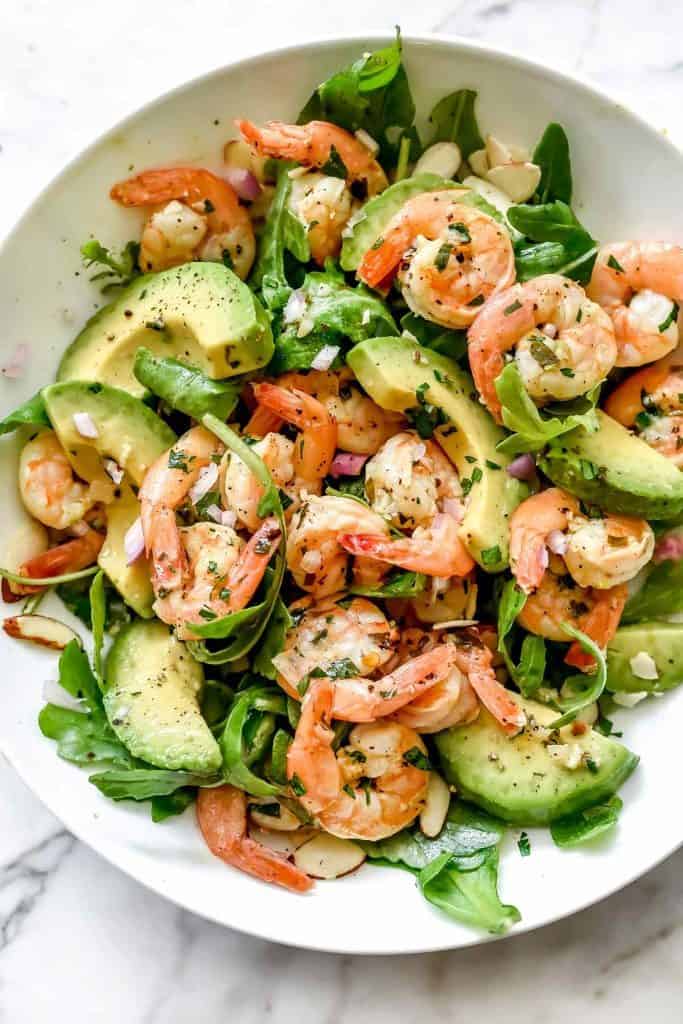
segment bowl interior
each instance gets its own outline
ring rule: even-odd
[[[64,347],[102,299],[79,260],[79,245],[90,236],[115,247],[138,235],[139,214],[122,211],[107,199],[110,184],[136,170],[166,162],[197,161],[217,165],[234,117],[293,120],[316,83],[379,41],[359,38],[287,49],[235,65],[178,89],[110,132],[67,169],[34,204],[0,252],[0,294],[4,328],[0,344],[0,361],[4,364],[19,342],[30,345],[29,369],[21,380],[0,379],[1,416],[51,380]],[[308,897],[296,897],[233,871],[212,858],[201,841],[191,812],[163,825],[152,825],[145,807],[107,802],[77,768],[57,759],[53,743],[41,737],[36,722],[43,679],[56,676],[56,657],[0,635],[6,682],[0,690],[0,731],[4,750],[29,785],[73,832],[138,880],[193,911],[241,930],[286,943],[326,950],[383,953],[458,947],[479,941],[481,936],[442,917],[421,900],[409,875],[371,867],[337,883],[319,883]],[[683,158],[663,137],[611,100],[574,81],[516,58],[457,41],[406,39],[404,54],[416,101],[424,118],[436,99],[464,85],[479,90],[479,119],[483,130],[532,147],[548,121],[560,120],[570,135],[578,214],[597,238],[633,237],[675,239],[683,237]],[[657,862],[683,841],[683,826],[670,811],[678,796],[668,754],[678,741],[677,715],[683,696],[674,693],[617,717],[627,744],[642,756],[642,765],[624,788],[625,809],[616,836],[594,848],[569,853],[556,850],[545,833],[532,833],[532,857],[521,859],[515,845],[516,833],[508,834],[502,860],[501,894],[522,911],[522,930],[553,920],[609,894]],[[0,477],[5,494],[3,538],[10,536],[23,517],[16,486],[17,437],[0,443]],[[65,616],[56,599],[50,607]]]

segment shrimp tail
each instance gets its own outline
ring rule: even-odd
[[[94,563],[104,542],[104,536],[96,531],[89,528],[85,534],[50,549],[25,562],[19,569],[17,574],[25,577],[37,579],[53,577],[87,568]],[[21,584],[13,584],[14,591],[4,585],[7,581],[3,581],[3,599],[17,601],[21,596],[39,592],[45,588],[41,586],[32,586]],[[6,597],[7,593],[11,594],[11,598]]]
[[[583,630],[596,644],[604,650],[616,633],[628,596],[628,588],[625,583],[601,592],[601,598],[583,622]],[[573,641],[564,660],[566,664],[579,669],[590,674],[596,670],[597,665],[593,656],[583,650],[578,641]]]
[[[458,536],[450,537],[447,545],[442,548],[436,545],[428,544],[422,545],[416,538],[393,540],[380,535],[343,533],[339,535],[338,542],[349,554],[389,563],[409,571],[419,572],[443,578],[468,576],[476,564]]]
[[[260,584],[270,560],[278,549],[282,535],[278,520],[274,517],[266,518],[258,529],[251,537],[237,561],[228,574],[227,587],[230,591],[228,602],[229,611],[240,610],[246,606]]]
[[[490,649],[483,647],[474,648],[458,648],[458,665],[467,675],[468,680],[479,700],[489,712],[498,722],[505,733],[511,737],[517,734],[526,726],[526,715],[507,690],[496,677],[492,665],[492,655]]]

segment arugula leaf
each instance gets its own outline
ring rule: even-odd
[[[579,426],[591,433],[597,431],[599,425],[595,409],[600,393],[599,385],[592,389],[581,402],[559,403],[552,407],[552,412],[539,409],[525,389],[517,364],[510,361],[494,382],[501,405],[504,425],[514,433],[497,445],[498,450],[511,455],[541,450],[552,440]],[[554,414],[566,407],[566,413]]]
[[[569,143],[563,127],[559,123],[551,122],[546,128],[534,152],[532,161],[541,168],[541,178],[536,193],[539,203],[544,204],[558,200],[570,205],[572,196],[572,179]]]
[[[651,568],[642,588],[630,597],[625,607],[621,620],[623,624],[632,623],[665,617],[683,611],[683,561],[665,560]]]
[[[151,817],[153,822],[160,823],[169,818],[183,813],[188,806],[196,799],[196,789],[192,787],[185,787],[165,796],[156,796],[151,798]]]
[[[325,493],[327,495],[337,497],[347,497],[353,499],[366,506],[369,507],[365,493],[363,476],[354,478],[350,478],[339,481],[336,488],[326,484]]]
[[[80,252],[88,268],[98,264],[102,265],[105,269],[98,272],[90,278],[92,282],[102,280],[106,282],[101,289],[103,294],[120,287],[125,287],[141,274],[138,264],[140,244],[134,241],[129,241],[117,256],[114,251],[103,246],[96,240],[90,240],[81,246]]]
[[[507,217],[511,225],[535,244],[529,245],[523,242],[517,244],[515,257],[518,280],[523,282],[545,273],[558,273],[576,280],[582,284],[587,284],[590,278],[598,249],[597,243],[579,221],[566,203],[558,199],[553,202],[544,203],[539,205],[523,204],[512,206],[507,210]]]
[[[504,833],[505,826],[486,812],[460,800],[452,799],[444,826],[438,836],[429,839],[417,826],[406,829],[384,840],[361,843],[369,859],[380,862],[385,865],[402,866],[415,871],[420,871],[444,853],[459,857],[471,857],[499,844]]]
[[[60,584],[56,588],[56,592],[69,611],[82,621],[92,631],[91,603],[90,598],[90,579],[87,577]],[[113,631],[116,627],[129,623],[132,617],[130,611],[118,592],[104,575],[103,584],[105,599],[106,613],[105,628],[109,631]]]
[[[427,396],[430,385],[426,382],[417,388],[416,393],[417,406],[405,410],[406,417],[414,426],[421,439],[427,439],[432,438],[435,428],[448,422],[448,418],[443,409],[429,402]]]
[[[406,74],[402,64],[402,49],[399,29],[395,41],[388,46],[360,58],[318,86],[299,115],[298,124],[304,124],[312,120],[330,121],[351,132],[362,129],[368,132],[380,146],[378,157],[382,164],[396,166],[401,139],[408,136],[417,155],[418,149],[417,134],[413,126],[415,108]]]
[[[468,159],[472,152],[484,148],[485,143],[479,130],[475,110],[477,92],[469,89],[461,89],[441,99],[433,109],[428,119],[434,129],[429,145],[442,141],[456,142],[464,158]]]
[[[103,676],[102,669],[102,651],[104,640],[104,630],[107,611],[106,604],[106,597],[104,587],[104,574],[101,569],[95,576],[90,587],[89,597],[93,638],[93,654],[94,672],[100,686],[102,685]]]
[[[539,688],[544,681],[546,659],[545,642],[543,638],[529,634],[525,636],[522,642],[519,663],[515,664],[510,652],[508,637],[514,627],[516,620],[528,599],[512,578],[503,587],[498,608],[498,651],[502,654],[511,677],[525,697],[532,696]]]
[[[293,620],[282,598],[278,596],[272,613],[258,649],[252,663],[253,669],[265,678],[273,680],[277,677],[277,672],[271,659],[283,650],[285,637],[288,631],[293,626]]]
[[[593,656],[598,670],[593,674],[582,673],[565,679],[561,690],[567,695],[558,698],[556,702],[563,714],[552,722],[549,727],[555,729],[572,722],[580,710],[598,700],[604,691],[607,675],[606,658],[603,650],[588,636],[568,623],[562,622],[561,627],[570,636],[578,641],[583,651]]]
[[[249,720],[257,712],[267,712],[273,715],[287,715],[287,703],[281,690],[262,686],[256,686],[242,691],[237,694],[227,718],[225,727],[219,741],[223,758],[223,769],[226,780],[254,796],[276,796],[281,792],[281,788],[264,780],[252,772],[249,763],[247,741]]]
[[[291,735],[284,729],[279,728],[275,733],[272,744],[271,753],[271,776],[274,783],[282,786],[286,786],[288,782],[286,763],[287,755],[292,739]]]
[[[42,396],[42,391],[38,393],[18,407],[0,421],[0,436],[12,432],[25,425],[40,427],[50,427],[51,425]]]
[[[308,369],[322,348],[327,345],[338,345],[341,350],[370,337],[398,335],[398,331],[391,315],[383,301],[364,286],[349,287],[338,273],[329,270],[307,274],[299,293],[304,301],[301,319],[282,324],[276,331],[274,356],[269,366],[269,372],[278,374],[299,369]]]
[[[184,364],[173,358],[156,356],[148,348],[140,347],[135,354],[134,373],[139,382],[160,398],[170,407],[198,420],[207,412],[224,421],[228,418],[236,405],[243,385],[241,379],[221,380],[212,380],[198,369]]]
[[[398,570],[391,573],[380,586],[362,586],[350,585],[349,593],[360,596],[386,598],[407,598],[416,596],[425,590],[427,578],[424,574],[409,571]]]
[[[413,313],[409,312],[401,318],[400,325],[403,331],[409,333],[421,345],[446,356],[456,361],[460,360],[467,352],[467,339],[465,331],[456,331],[444,329],[439,325],[432,323]]]
[[[293,257],[301,263],[307,263],[311,256],[305,226],[293,215],[288,206],[292,185],[288,172],[297,164],[281,161],[277,165],[276,189],[259,243],[258,254],[249,282],[252,288],[260,291],[265,305],[271,311],[281,310],[286,304],[292,290],[285,268],[285,251],[290,252]]]
[[[219,784],[222,780],[220,776],[207,776],[187,771],[152,768],[133,768],[126,770],[111,770],[89,776],[89,782],[96,786],[105,796],[116,801],[128,799],[138,801],[169,795],[184,787],[193,787]]]
[[[573,847],[594,839],[612,829],[616,824],[623,806],[623,802],[618,796],[614,796],[606,802],[563,817],[551,823],[550,828],[551,835],[556,845],[563,848]]]

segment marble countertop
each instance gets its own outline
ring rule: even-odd
[[[358,958],[297,951],[246,937],[197,918],[142,888],[70,836],[0,758],[0,1024],[34,1024],[87,1021],[98,1024],[183,1024],[192,1019],[248,1024],[269,1021],[326,1024],[465,1021],[482,1014],[508,1024],[573,1023],[578,1019],[629,1024],[647,1016],[661,1024],[677,1024],[681,1021],[683,924],[680,883],[683,850],[623,892],[568,920],[507,942],[456,952],[397,958]],[[398,20],[405,32],[450,32],[517,50],[562,69],[577,72],[609,89],[682,144],[683,62],[680,58],[683,7],[668,0],[655,0],[646,7],[632,0],[423,0],[418,4],[393,1],[265,0],[252,6],[213,0],[118,0],[114,5],[97,0],[17,0],[5,14],[0,42],[0,179],[4,201],[0,206],[0,235],[7,231],[41,186],[96,134],[155,95],[184,80],[245,53],[317,36],[388,28]]]

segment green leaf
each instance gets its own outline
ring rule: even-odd
[[[48,703],[41,710],[38,717],[38,724],[43,735],[57,742],[57,752],[61,758],[79,764],[93,764],[97,762],[107,762],[125,767],[134,763],[134,759],[116,737],[103,714],[86,714],[65,709]]]
[[[93,641],[94,672],[100,686],[102,685],[103,676],[102,669],[102,653],[104,638],[104,632],[107,610],[104,586],[104,573],[100,570],[94,578],[90,588],[89,595]]]
[[[498,894],[498,848],[490,848],[481,855],[470,858],[453,858],[446,853],[421,871],[417,881],[425,898],[453,918],[465,924],[483,929],[492,934],[503,934],[522,918],[516,907],[502,904]]]
[[[284,694],[278,689],[255,686],[241,692],[236,695],[219,742],[223,757],[223,768],[226,780],[254,796],[276,796],[281,792],[281,788],[264,780],[252,772],[248,762],[248,749],[246,741],[247,730],[250,718],[256,712],[266,712],[276,715],[287,715],[287,705]]]
[[[81,246],[80,252],[88,268],[92,267],[98,264],[105,268],[90,278],[94,281],[101,280],[106,281],[100,290],[105,293],[115,288],[124,287],[141,274],[138,264],[140,246],[138,242],[129,241],[117,256],[114,251],[103,246],[96,240],[90,240]]]
[[[460,360],[467,353],[467,339],[465,331],[457,331],[447,330],[426,320],[411,312],[406,314],[401,318],[400,323],[402,330],[413,336],[418,343],[456,361]]]
[[[265,678],[273,680],[277,677],[277,672],[271,659],[283,650],[286,634],[293,624],[292,618],[283,600],[278,596],[272,613],[258,649],[252,661],[253,669]]]
[[[563,681],[562,690],[565,696],[558,698],[556,702],[563,714],[548,726],[553,729],[558,728],[574,720],[577,714],[585,707],[598,700],[604,691],[607,675],[606,660],[604,652],[591,638],[568,623],[562,621],[561,627],[569,636],[578,641],[583,651],[593,656],[597,665],[597,671],[593,674],[583,673],[569,677]]]
[[[183,813],[188,806],[196,799],[196,788],[190,787],[177,789],[174,793],[164,796],[156,796],[151,798],[151,817],[153,822],[160,823],[169,818]]]
[[[96,786],[102,794],[115,801],[128,799],[138,801],[174,794],[178,789],[189,786],[216,785],[222,781],[220,775],[208,776],[181,770],[168,770],[153,768],[133,768],[126,770],[111,770],[91,775],[88,781]]]
[[[572,174],[568,139],[562,125],[552,121],[546,128],[534,152],[532,161],[541,168],[541,178],[536,194],[540,203],[544,204],[558,200],[570,205],[572,196]]]
[[[265,305],[272,311],[279,311],[284,307],[292,291],[285,269],[285,251],[289,252],[301,263],[306,263],[311,258],[305,226],[291,212],[288,207],[292,184],[288,171],[297,165],[282,161],[278,163],[276,189],[259,242],[258,255],[249,283],[256,290],[260,290]]]
[[[139,347],[135,355],[134,373],[139,382],[160,398],[170,407],[178,410],[199,421],[205,413],[211,413],[221,420],[227,420],[237,403],[243,384],[241,380],[212,380],[199,370],[172,358],[156,356],[147,348]]]
[[[538,451],[554,439],[579,426],[591,433],[599,429],[595,409],[599,396],[599,387],[594,388],[585,396],[581,405],[586,406],[576,413],[576,403],[563,403],[567,408],[566,414],[554,415],[539,409],[525,389],[517,364],[510,361],[495,381],[496,392],[501,403],[503,421],[507,429],[515,433],[498,444],[498,450],[510,455]],[[563,408],[561,404],[552,407],[554,412]]]
[[[683,611],[683,561],[665,560],[651,569],[642,588],[630,597],[625,607],[621,620],[623,624],[632,623],[665,617]]]
[[[612,829],[617,823],[623,804],[622,800],[618,796],[614,796],[605,803],[597,805],[569,815],[554,821],[550,827],[551,835],[557,846],[565,848],[576,846],[592,840]]]
[[[515,625],[516,620],[527,600],[526,596],[514,580],[508,580],[503,588],[498,607],[498,651],[502,654],[511,677],[524,696],[532,696],[538,689],[544,680],[546,659],[545,642],[541,637],[529,635],[525,636],[522,642],[519,663],[515,664],[509,648],[509,636]]]
[[[401,139],[407,135],[418,153],[417,135],[413,127],[415,108],[407,78],[402,63],[402,49],[398,29],[396,40],[388,46],[361,57],[318,86],[299,116],[298,123],[304,124],[312,120],[330,121],[351,132],[364,128],[380,145],[379,161],[388,166],[395,166]]]
[[[436,104],[428,118],[434,129],[429,145],[441,141],[455,142],[459,147],[464,158],[468,159],[472,152],[484,148],[485,144],[479,130],[475,110],[477,92],[469,89],[461,89],[445,97]]]
[[[278,729],[274,734],[271,752],[271,776],[274,782],[281,786],[286,786],[288,782],[286,765],[287,755],[292,739],[291,735],[284,729]]]
[[[38,427],[51,427],[41,392],[39,392],[17,408],[0,421],[0,435],[12,432],[21,427],[26,425]]]
[[[349,588],[349,593],[361,596],[381,598],[408,598],[416,596],[424,591],[426,584],[427,578],[424,574],[399,570],[391,573],[380,586],[358,586],[352,584]]]
[[[59,660],[59,684],[73,697],[83,701],[89,712],[97,712],[102,710],[102,700],[99,685],[96,677],[92,671],[87,655],[78,641],[74,639],[64,649]]]
[[[582,284],[587,284],[590,278],[598,249],[597,243],[578,220],[569,206],[560,199],[539,205],[523,204],[510,207],[507,213],[508,220],[512,226],[534,244],[517,243],[516,248],[516,266],[518,280],[523,282],[545,273],[556,273],[572,278]]]

